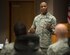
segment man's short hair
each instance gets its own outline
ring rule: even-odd
[[[23,35],[27,33],[26,26],[22,23],[16,23],[14,26],[14,31],[16,36],[19,35]]]

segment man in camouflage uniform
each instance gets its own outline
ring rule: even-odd
[[[55,33],[58,39],[59,40],[55,43],[49,46],[48,50],[47,51],[47,55],[63,55],[67,50],[68,52],[69,46],[68,45],[68,41],[67,32],[68,34],[67,27],[66,26],[62,24],[57,24],[59,25],[56,25],[55,29]]]
[[[56,18],[48,12],[47,11],[47,3],[46,2],[42,2],[40,5],[40,8],[41,14],[37,15],[34,19],[33,23],[31,27],[28,31],[28,32],[33,33],[35,32],[40,38],[40,47],[45,54],[46,52],[48,47],[51,43],[51,37],[52,29],[53,31],[56,24]]]

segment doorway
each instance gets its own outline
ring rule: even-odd
[[[34,6],[34,1],[13,1],[11,2],[10,3],[10,37],[9,38],[10,42],[13,42],[15,40],[15,36],[13,28],[15,23],[18,22],[23,22],[27,27],[28,30],[31,26],[35,15]]]

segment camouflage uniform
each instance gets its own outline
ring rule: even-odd
[[[31,27],[33,28],[34,26],[36,29],[35,33],[40,37],[40,46],[43,50],[44,51],[46,52],[48,47],[51,43],[51,32],[47,29],[47,25],[50,24],[51,24],[51,27],[54,27],[56,24],[56,18],[53,16],[48,12],[46,15],[38,14],[40,15],[36,16]]]
[[[0,55],[13,55],[14,53],[14,43],[10,43],[10,44],[5,45],[2,50],[1,49]]]
[[[59,41],[49,46],[48,50],[47,51],[47,55],[63,55],[66,51],[67,53],[67,51],[69,48],[67,41],[68,40],[59,40]]]

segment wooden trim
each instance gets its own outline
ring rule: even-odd
[[[34,0],[7,0],[10,1],[36,1]]]
[[[9,2],[9,42],[11,42],[11,2]]]

